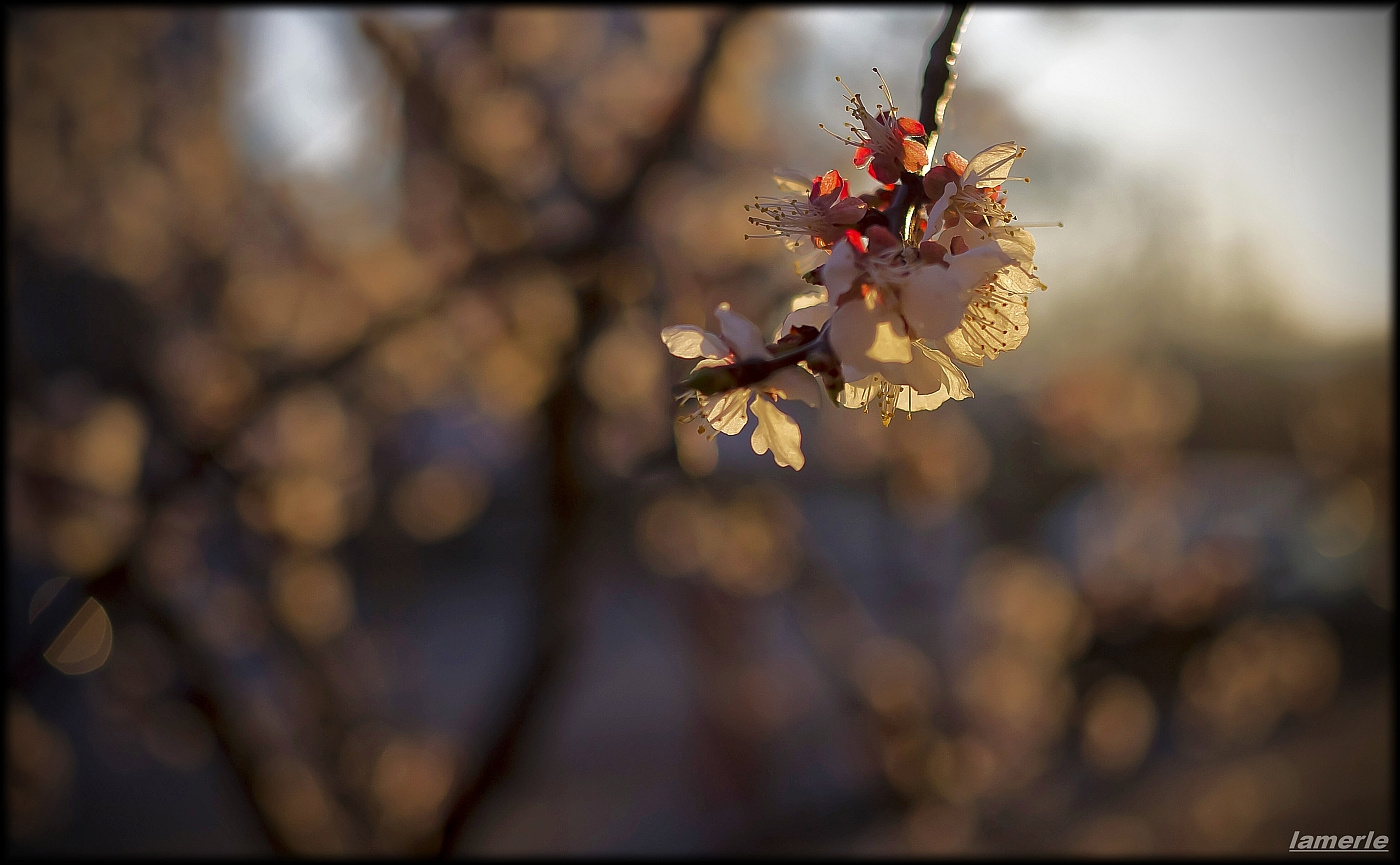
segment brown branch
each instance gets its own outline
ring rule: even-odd
[[[947,104],[951,96],[956,79],[954,67],[960,47],[960,38],[966,23],[969,4],[951,4],[948,17],[942,30],[931,45],[929,60],[924,73],[919,118],[929,135],[928,147],[930,159],[940,133]]]
[[[479,807],[508,776],[529,736],[538,729],[540,711],[576,639],[575,582],[569,573],[589,501],[573,458],[574,434],[584,401],[576,378],[565,375],[556,386],[545,408],[549,430],[551,513],[554,528],[537,583],[539,603],[531,663],[473,776],[463,782],[446,813],[437,841],[436,855],[442,859],[455,852]],[[687,86],[650,148],[643,155],[627,186],[601,205],[597,231],[581,252],[587,257],[601,253],[620,237],[621,228],[651,167],[682,149],[689,136],[725,37],[744,13],[727,9],[712,30]],[[581,339],[562,367],[567,370],[575,367],[589,336],[601,328],[603,307],[596,291],[581,296]]]
[[[919,120],[925,128],[928,138],[926,146],[929,160],[933,160],[947,104],[951,96],[956,78],[954,67],[960,47],[959,39],[967,19],[968,4],[952,4],[943,28],[933,41],[924,73]],[[907,172],[902,175],[894,198],[885,215],[888,226],[904,243],[913,245],[916,216],[926,200],[921,176]]]
[[[255,782],[256,756],[241,745],[227,706],[238,701],[221,698],[216,662],[205,653],[197,649],[195,641],[190,639],[172,617],[150,600],[133,591],[138,606],[167,638],[184,649],[182,656],[192,681],[186,696],[187,700],[204,718],[234,773],[240,788],[250,805],[255,820],[274,853],[280,856],[295,855],[295,851],[259,800]]]

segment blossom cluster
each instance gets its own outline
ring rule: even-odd
[[[815,177],[785,170],[774,177],[781,189],[800,197],[758,198],[750,221],[798,252],[797,271],[816,289],[793,297],[789,313],[771,340],[726,303],[717,308],[718,335],[688,324],[665,328],[660,335],[673,356],[700,359],[690,375],[677,389],[678,401],[696,406],[681,422],[699,422],[699,433],[737,435],[745,429],[750,409],[758,420],[751,441],[755,453],[772,452],[778,465],[802,468],[800,426],[776,406],[779,400],[801,400],[815,407],[824,391],[837,407],[877,411],[886,427],[896,412],[913,413],[972,396],[966,376],[954,361],[975,366],[1019,345],[1028,329],[1028,295],[1045,287],[1035,276],[1034,241],[1007,207],[1006,186],[1014,162],[1026,152],[1012,141],[991,146],[967,160],[951,150],[933,162],[931,137],[921,122],[900,115],[882,78],[879,86],[889,105],[872,114],[848,87],[849,135],[835,137],[856,148],[853,165],[866,169],[880,185],[873,193],[852,197],[848,183],[835,169]]]

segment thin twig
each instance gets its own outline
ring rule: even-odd
[[[951,96],[956,79],[954,67],[961,46],[960,39],[968,17],[969,4],[952,4],[944,27],[931,46],[929,58],[924,74],[919,119],[929,134],[928,151],[931,161],[941,129],[947,104]]]

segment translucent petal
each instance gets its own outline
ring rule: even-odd
[[[875,361],[885,363],[908,363],[912,358],[912,347],[902,322],[895,319],[888,319],[877,322],[874,343],[865,351],[866,356]]]
[[[872,374],[858,381],[846,383],[841,398],[841,404],[848,408],[860,408],[866,405],[877,393],[881,377],[876,374]]]
[[[1000,249],[1014,261],[1024,267],[1030,266],[1035,250],[1035,242],[1030,233],[1024,229],[1012,227],[999,227],[994,232],[994,238]]]
[[[802,245],[794,245],[793,250],[799,253],[794,263],[794,268],[798,275],[804,275],[824,265],[829,258],[829,253],[819,248]]]
[[[958,284],[957,275],[947,268],[935,264],[918,267],[902,294],[902,306],[906,319],[920,338],[939,337],[957,327],[972,295],[972,286]]]
[[[929,211],[930,215],[926,229],[921,241],[926,241],[935,237],[943,227],[943,221],[940,217],[944,214],[952,197],[956,192],[958,186],[951,182],[944,184],[944,191],[938,200]]]
[[[896,410],[907,412],[928,411],[934,410],[949,399],[948,391],[940,390],[932,394],[921,394],[907,386],[903,386],[896,400],[895,405]]]
[[[915,173],[919,172],[928,162],[927,150],[922,143],[909,138],[902,142],[903,152],[901,162],[903,168],[907,171]]]
[[[945,342],[951,355],[959,361],[981,367],[984,358],[995,358],[1000,352],[1011,350],[1019,346],[1028,332],[1029,323],[1026,292],[1023,288],[1027,282],[1040,283],[1016,267],[1010,267],[998,273],[993,283],[976,291],[959,326],[946,336]]]
[[[799,171],[789,168],[782,168],[774,171],[773,178],[778,187],[783,191],[797,193],[805,195],[809,193],[813,182],[811,177]]]
[[[1028,295],[1038,290],[1043,290],[1047,287],[1037,278],[1028,274],[1022,267],[1014,266],[1001,269],[995,276],[993,283],[997,288],[1022,295]]]
[[[932,394],[949,387],[948,374],[942,364],[921,350],[914,354],[910,362],[903,364],[883,364],[879,370],[882,376],[892,383],[910,385],[922,394]]]
[[[948,274],[962,287],[973,288],[991,280],[992,276],[1000,269],[1015,262],[994,242],[986,241],[972,246],[960,254],[950,256],[946,259],[949,263]]]
[[[1009,175],[1012,164],[1022,151],[1014,142],[1005,142],[988,148],[970,159],[964,178],[964,182],[980,187],[988,187],[1000,185]]]
[[[829,259],[823,267],[822,276],[830,298],[838,298],[849,289],[859,276],[859,270],[857,265],[859,253],[848,240],[843,239],[835,246]]]
[[[827,303],[827,293],[824,287],[820,287],[815,290],[798,294],[792,297],[790,303],[790,309],[795,311]]]
[[[872,361],[866,356],[866,352],[875,342],[877,325],[880,319],[879,314],[857,301],[846,303],[837,308],[830,321],[829,328],[829,339],[832,349],[843,363],[853,366],[865,373],[877,371]]]
[[[924,355],[940,366],[943,374],[943,389],[947,391],[947,395],[956,400],[961,400],[974,395],[964,373],[953,363],[952,359],[942,352],[921,343],[916,343]]]
[[[758,327],[743,316],[733,311],[727,303],[723,303],[716,309],[715,314],[721,325],[721,332],[725,341],[733,348],[740,359],[745,360],[767,357],[766,344]]]
[[[711,399],[704,408],[704,414],[716,431],[729,435],[734,435],[742,431],[747,422],[747,405],[752,394],[749,388],[739,388]]]
[[[690,325],[675,325],[661,330],[661,338],[670,353],[678,357],[687,358],[703,357],[710,358],[725,357],[730,352],[720,338],[698,327]]]
[[[777,464],[799,470],[805,465],[805,458],[801,450],[801,433],[799,425],[767,399],[760,398],[754,402],[754,411],[758,422],[751,440],[752,449],[757,454],[762,454],[771,450]]]
[[[764,380],[757,388],[762,391],[774,393],[782,399],[800,400],[815,408],[819,403],[822,395],[821,386],[811,373],[797,367],[784,367]]]
[[[842,180],[838,172],[834,170],[829,170],[814,182],[816,187],[816,191],[817,195],[824,196],[839,190],[842,184]]]

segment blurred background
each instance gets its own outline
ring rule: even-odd
[[[869,95],[878,65],[905,114],[917,113],[919,81],[945,9],[614,9],[8,11],[7,827],[11,851],[35,854],[838,853],[1256,854],[1283,851],[1294,833],[1392,833],[1392,10],[973,10],[940,148],[970,154],[1007,139],[1029,147],[1009,203],[1023,222],[1064,222],[1035,232],[1042,281],[1023,346],[968,374],[977,397],[883,427],[868,413],[796,406],[808,466],[796,474],[752,453],[746,435],[712,442],[676,426],[668,389],[687,369],[657,339],[667,324],[704,324],[722,300],[772,329],[802,285],[781,242],[745,239],[745,202],[773,193],[772,168],[840,169],[860,192],[875,185],[816,124],[844,121],[838,75]]]

